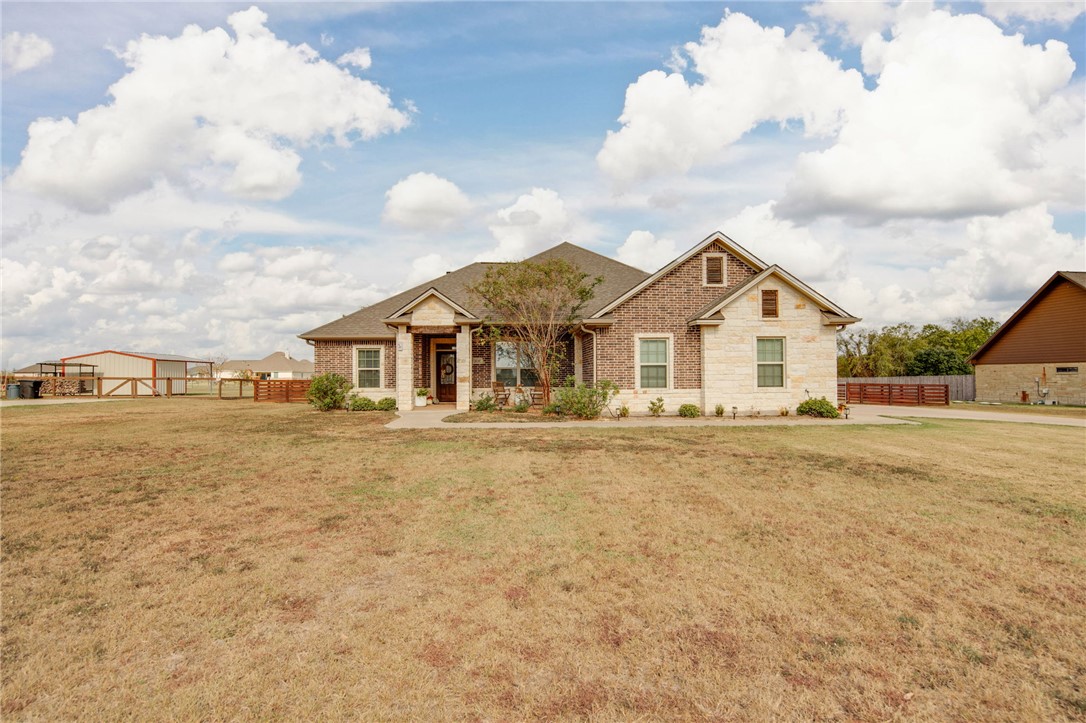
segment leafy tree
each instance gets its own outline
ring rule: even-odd
[[[944,347],[929,347],[920,350],[915,354],[906,367],[906,376],[916,376],[967,375],[972,373],[972,368],[958,352]]]
[[[973,369],[965,360],[981,346],[1000,325],[988,316],[971,320],[960,318],[952,319],[947,326],[928,324],[918,329],[913,324],[903,323],[884,327],[879,330],[861,328],[848,330],[838,335],[838,375],[842,377],[872,377],[918,375],[973,374]]]
[[[468,290],[488,308],[489,316],[478,332],[495,340],[522,341],[530,363],[536,369],[545,404],[550,404],[552,381],[565,355],[560,341],[570,334],[582,308],[593,297],[595,287],[603,281],[601,276],[592,280],[574,264],[563,259],[550,259],[539,262],[525,261],[491,266],[482,278]]]

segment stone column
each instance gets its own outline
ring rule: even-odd
[[[398,409],[402,411],[410,411],[414,405],[413,366],[413,335],[407,331],[407,326],[401,326],[397,328],[396,343],[396,394]]]
[[[457,387],[456,400],[457,410],[466,411],[470,409],[471,391],[472,350],[471,337],[471,328],[467,325],[461,325],[456,337],[456,383]]]

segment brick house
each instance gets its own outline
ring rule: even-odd
[[[588,383],[606,379],[616,383],[621,390],[615,404],[626,403],[634,414],[646,412],[649,401],[663,396],[668,412],[690,402],[711,414],[716,404],[768,411],[794,406],[809,396],[836,399],[836,331],[858,320],[777,265],[766,264],[721,233],[715,233],[652,275],[566,242],[532,257],[533,262],[560,256],[593,277],[604,278],[565,343],[564,363],[555,379],[573,378]],[[531,387],[536,379],[523,351],[515,342],[494,342],[474,336],[486,313],[465,289],[481,279],[491,263],[474,263],[300,335],[315,347],[315,373],[336,372],[353,380],[356,391],[371,396],[395,396],[401,411],[412,408],[415,388],[429,387],[437,400],[468,410],[470,401],[491,390],[494,381]]]
[[[1058,271],[1047,281],[968,359],[975,367],[977,401],[998,402],[1043,402],[1086,405],[1086,272]]]

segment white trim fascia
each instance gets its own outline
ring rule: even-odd
[[[479,320],[478,317],[455,302],[433,287],[432,286],[403,307],[386,318],[385,323],[395,319],[407,313],[423,301],[432,296],[436,297],[449,306],[455,311],[473,321]]]
[[[768,268],[766,264],[748,251],[720,232],[715,232],[676,259],[635,286],[594,314],[589,318],[593,319],[603,316],[695,255],[712,243],[717,242],[724,246],[727,250],[738,258],[759,271]]]
[[[634,372],[635,376],[633,390],[637,392],[651,392],[655,391],[670,392],[675,390],[674,381],[674,334],[669,332],[654,333],[650,332],[634,333]],[[640,386],[641,378],[640,343],[641,339],[650,340],[666,339],[667,343],[667,388],[645,388]]]

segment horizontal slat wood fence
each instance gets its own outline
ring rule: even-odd
[[[311,380],[253,380],[253,397],[255,402],[273,402],[282,403],[307,402],[306,394],[311,384]]]
[[[838,385],[838,399],[848,404],[915,405],[949,405],[950,401],[948,384],[889,384],[867,383],[847,383]]]
[[[971,375],[927,375],[923,376],[864,377],[838,378],[838,385],[849,383],[872,384],[948,384],[951,401],[975,401],[976,396],[975,387],[976,376]]]

